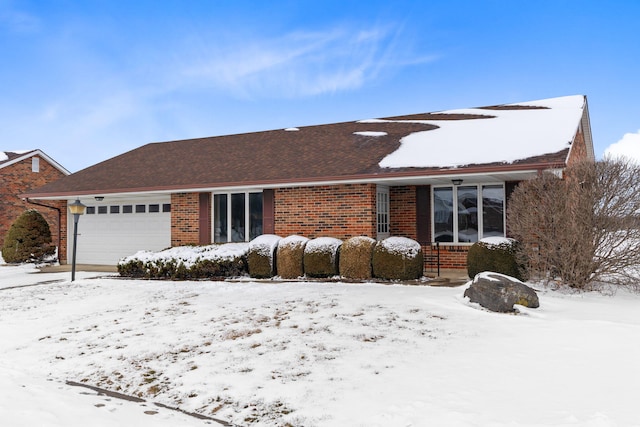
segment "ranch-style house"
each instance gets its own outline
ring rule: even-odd
[[[586,96],[579,95],[502,105],[435,112],[251,133],[148,144],[23,194],[32,201],[62,200],[69,204],[78,199],[89,207],[79,223],[78,263],[111,264],[140,250],[160,250],[170,246],[249,241],[262,234],[301,235],[310,238],[329,236],[342,239],[362,235],[380,239],[390,236],[405,236],[419,241],[427,255],[439,244],[441,268],[464,269],[469,245],[487,236],[507,236],[506,210],[511,193],[518,184],[548,170],[561,175],[568,164],[583,159],[595,160]],[[61,238],[60,259],[65,261],[71,242],[64,231]],[[63,221],[73,221],[65,211]]]

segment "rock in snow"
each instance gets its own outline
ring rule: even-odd
[[[476,275],[470,287],[464,292],[464,296],[469,298],[471,302],[480,304],[483,307],[491,311],[498,312],[513,312],[515,304],[531,308],[535,308],[539,307],[539,302],[537,294],[534,290],[515,278],[497,273],[489,272],[484,272]]]

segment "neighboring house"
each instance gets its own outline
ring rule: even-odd
[[[530,179],[546,169],[559,173],[572,161],[594,158],[586,96],[580,95],[507,105],[438,112],[270,131],[149,144],[96,165],[28,193],[27,197],[72,202],[77,198],[89,207],[79,224],[78,263],[112,264],[140,249],[157,250],[171,246],[217,242],[248,241],[265,232],[285,236],[296,234],[308,237],[329,236],[343,239],[364,234],[378,239],[393,235],[417,239],[428,254],[440,242],[442,268],[466,268],[466,253],[471,243],[486,236],[503,236],[507,233],[506,211],[509,195],[520,181]]]
[[[10,151],[0,152],[0,247],[2,246],[6,234],[13,222],[25,211],[29,209],[36,209],[43,215],[49,225],[54,243],[60,246],[60,234],[66,231],[66,222],[62,223],[62,228],[59,227],[61,219],[67,217],[62,215],[66,208],[66,202],[51,202],[45,203],[48,207],[34,204],[22,199],[20,195],[69,175],[68,171],[40,150],[30,150],[26,151]]]

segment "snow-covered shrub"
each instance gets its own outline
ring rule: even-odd
[[[522,263],[518,263],[518,242],[512,238],[490,237],[481,240],[473,244],[468,251],[467,260],[467,268],[469,277],[475,277],[478,273],[485,272],[494,272],[517,278],[518,280],[523,281],[527,280],[526,270]]]
[[[338,239],[330,237],[319,237],[309,241],[306,245],[304,251],[304,272],[306,276],[313,277],[330,277],[338,274],[338,265],[339,251],[342,241]]]
[[[276,271],[279,276],[286,279],[291,279],[300,277],[304,275],[303,263],[305,247],[309,239],[305,237],[296,235],[291,235],[280,240],[276,252]]]
[[[249,243],[249,250],[247,258],[248,263],[249,275],[254,278],[269,278],[275,276],[276,272],[275,256],[278,243],[281,239],[278,235],[266,234],[257,237]]]
[[[423,269],[424,257],[420,244],[414,240],[404,237],[390,237],[377,243],[373,252],[373,275],[377,278],[392,280],[411,280],[420,278],[423,274]]]
[[[372,261],[373,249],[376,243],[374,239],[364,236],[357,236],[346,240],[342,245],[340,249],[339,260],[339,274],[343,277],[351,279],[372,279]]]
[[[51,232],[48,224],[42,215],[37,210],[27,210],[16,219],[9,229],[4,239],[2,250],[2,257],[6,263],[39,262],[46,258],[56,253],[56,247],[52,242]]]
[[[179,280],[215,278],[241,276],[247,274],[247,261],[248,243],[228,243],[220,245],[196,246],[184,246],[171,248],[158,252],[140,251],[133,255],[120,260],[117,266],[121,276]]]

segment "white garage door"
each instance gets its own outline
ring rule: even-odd
[[[78,225],[77,257],[76,262],[82,264],[116,265],[121,258],[135,253],[140,250],[159,250],[169,247],[171,242],[170,196],[162,198],[106,200],[99,202],[80,199],[83,204],[87,205],[87,213],[80,217]],[[71,263],[73,238],[73,217],[69,214],[68,235],[68,262]]]

